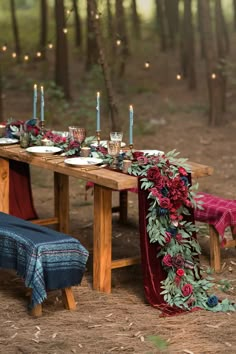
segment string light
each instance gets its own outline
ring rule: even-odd
[[[7,49],[7,44],[4,44],[2,47],[2,51],[6,51]]]
[[[148,61],[146,61],[144,65],[144,66],[146,69],[150,68],[150,62]]]
[[[67,28],[63,28],[63,31],[66,35],[68,31],[68,29]]]
[[[95,16],[95,20],[96,18],[98,20],[100,16],[98,15],[100,14],[96,14]]]
[[[39,50],[36,54],[36,55],[39,59],[42,55],[42,54]]]
[[[67,9],[66,13],[69,15],[71,12],[71,10]]]
[[[121,45],[121,40],[119,39],[117,40],[116,41],[116,45],[119,46]]]
[[[53,48],[53,45],[50,41],[48,44],[48,48],[51,49]]]
[[[12,58],[16,58],[17,55],[16,52],[13,52],[12,54]]]
[[[24,55],[24,60],[27,61],[29,60],[29,55],[27,54]]]
[[[182,78],[181,74],[177,74],[176,77],[177,80],[181,80]]]
[[[216,79],[216,75],[217,74],[213,73],[212,72],[211,77],[213,80]]]

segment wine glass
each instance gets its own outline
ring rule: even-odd
[[[121,141],[112,140],[108,140],[110,141],[107,141],[107,146],[108,154],[113,157],[113,161],[111,165],[111,168],[116,169],[117,167],[117,157],[119,156],[120,152],[121,145]]]
[[[79,142],[81,144],[83,143],[86,137],[86,130],[85,128],[81,128],[76,126],[69,126],[69,133],[71,140],[73,140]]]
[[[120,141],[121,143],[123,136],[123,132],[111,132],[110,135],[110,139],[113,141]]]

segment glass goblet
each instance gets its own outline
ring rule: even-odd
[[[113,161],[111,165],[111,168],[116,169],[117,167],[117,157],[118,157],[120,153],[121,143],[120,141],[110,140],[108,141],[107,142],[107,146],[108,154],[113,157]]]
[[[69,126],[69,135],[72,141],[73,140],[79,142],[81,144],[82,144],[86,137],[86,129],[84,128],[82,128],[74,126]]]
[[[111,132],[110,135],[110,139],[113,141],[120,141],[121,143],[123,136],[123,132]]]

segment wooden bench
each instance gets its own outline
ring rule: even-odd
[[[65,308],[70,310],[75,309],[76,305],[71,287],[80,284],[84,273],[86,264],[88,257],[88,252],[81,244],[78,240],[65,234],[61,233],[39,225],[35,225],[28,221],[0,212],[0,268],[11,269],[15,270],[24,280],[26,287],[30,289],[31,300],[29,306],[32,314],[39,317],[42,313],[42,303],[47,296],[47,291],[61,289],[63,301]]]

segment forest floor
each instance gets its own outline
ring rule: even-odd
[[[213,313],[202,310],[182,315],[164,318],[160,316],[160,312],[146,303],[143,292],[142,277],[142,270],[140,265],[112,271],[112,293],[108,295],[94,291],[92,287],[92,262],[90,257],[87,269],[81,286],[73,288],[78,308],[72,312],[63,309],[60,292],[50,292],[43,308],[43,317],[35,319],[28,315],[25,291],[22,281],[9,271],[0,271],[0,353],[48,354],[71,353],[150,353],[193,354],[218,353],[236,353],[236,315],[232,313]],[[171,55],[152,56],[148,58],[153,64],[148,72],[140,67],[145,59],[144,52],[134,69],[131,57],[126,72],[134,89],[125,94],[119,94],[119,104],[126,108],[130,102],[135,106],[134,120],[135,124],[134,142],[136,148],[157,149],[168,151],[174,149],[180,152],[180,156],[189,158],[189,160],[212,166],[215,172],[212,176],[198,179],[199,190],[212,193],[227,198],[236,199],[236,141],[235,137],[236,123],[235,87],[230,87],[227,98],[227,111],[224,125],[212,129],[207,126],[207,94],[204,75],[200,72],[198,89],[194,92],[188,91],[185,81],[175,81],[176,70]],[[71,234],[79,238],[82,244],[90,250],[92,249],[93,206],[93,191],[89,191],[86,200],[84,182],[70,178],[70,204]],[[137,195],[129,193],[129,223],[125,227],[119,224],[117,215],[113,215],[113,257],[139,255],[139,244]],[[50,172],[32,169],[32,185],[36,209],[41,217],[53,215],[53,181]],[[215,275],[215,290],[221,299],[226,297],[236,300],[236,250],[222,250],[222,273]],[[7,117],[25,118],[30,116],[31,98],[23,92],[17,92],[16,88],[6,90],[5,103],[5,112]],[[202,247],[201,266],[206,272],[209,268],[209,237],[207,228],[203,228],[198,238]],[[61,114],[50,122],[54,129],[67,129],[70,122]],[[107,121],[104,128],[103,138],[107,137],[109,126]],[[123,117],[122,128],[126,132],[127,126]],[[114,206],[117,202],[117,193],[114,192]],[[122,113],[128,116],[125,108]]]

